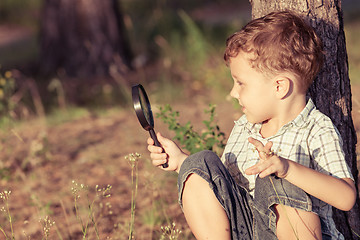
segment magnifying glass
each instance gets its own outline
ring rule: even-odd
[[[148,97],[144,88],[141,84],[139,84],[132,87],[132,95],[133,105],[138,119],[142,127],[147,131],[149,131],[151,137],[154,141],[156,146],[162,147],[158,140],[154,130],[154,121],[150,103]],[[168,163],[162,164],[163,169],[168,167]]]

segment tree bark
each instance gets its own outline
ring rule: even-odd
[[[115,67],[121,74],[131,67],[131,53],[120,11],[117,0],[45,0],[42,13],[42,17],[40,39],[41,43],[40,56],[40,73],[53,75],[58,71],[60,71],[70,77],[77,77],[84,78],[89,77],[110,76],[109,67]]]
[[[252,7],[252,18],[257,18],[265,15],[273,11],[286,10],[291,10],[301,15],[307,19],[314,28],[323,41],[326,54],[324,66],[313,84],[310,88],[309,93],[315,104],[319,110],[331,118],[341,135],[344,143],[344,150],[347,162],[355,179],[355,185],[358,186],[358,171],[356,161],[356,144],[357,140],[351,114],[352,107],[350,82],[348,72],[348,61],[345,42],[345,38],[341,5],[341,0],[282,0],[278,1],[266,0],[250,0]],[[343,212],[333,207],[333,213],[335,222],[339,231],[343,233],[345,239],[360,239],[354,232],[359,234],[360,224],[360,202],[358,197],[354,208],[348,212]],[[359,190],[357,189],[357,196],[359,196]]]

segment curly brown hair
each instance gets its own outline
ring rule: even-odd
[[[324,56],[322,41],[317,35],[312,27],[306,23],[303,19],[294,13],[289,11],[284,11],[280,12],[273,12],[263,17],[251,21],[240,30],[229,37],[226,42],[226,49],[224,55],[224,60],[228,66],[232,58],[235,57],[241,52],[250,53],[252,57],[250,60],[252,67],[263,73],[271,76],[281,72],[290,72],[296,75],[299,80],[299,85],[302,90],[306,91],[322,67]]]

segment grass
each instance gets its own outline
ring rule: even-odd
[[[1,199],[4,205],[0,209],[1,212],[4,212],[9,224],[10,228],[10,233],[8,234],[5,232],[4,227],[3,228],[0,224],[0,230],[3,235],[6,239],[6,240],[10,239],[14,239],[14,233],[12,216],[10,212],[9,203],[9,202],[11,191],[4,190],[3,192],[0,192],[0,201]],[[10,236],[11,233],[11,238]]]
[[[61,124],[66,122],[73,121],[77,119],[79,119],[90,116],[91,112],[87,108],[75,107],[70,107],[65,110],[61,109],[55,109],[51,114],[50,113],[46,119],[46,121],[49,126],[53,126]]]

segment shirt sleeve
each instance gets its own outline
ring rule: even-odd
[[[317,122],[313,132],[309,139],[309,146],[311,158],[311,164],[314,169],[320,172],[339,178],[350,178],[354,180],[349,167],[345,159],[345,155],[343,149],[343,143],[340,135],[338,131],[331,121],[330,119],[324,119]]]

